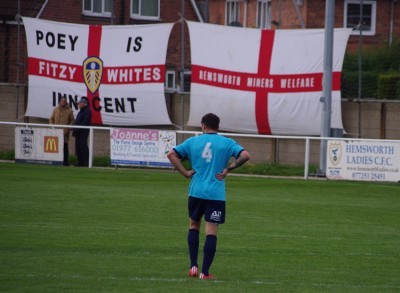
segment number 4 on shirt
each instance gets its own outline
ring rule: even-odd
[[[206,159],[207,164],[208,163],[211,162],[212,156],[213,156],[211,146],[211,142],[208,142],[205,146],[202,152],[202,158]]]

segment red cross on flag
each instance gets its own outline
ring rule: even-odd
[[[324,38],[324,29],[290,30],[264,30],[221,26],[188,22],[191,44],[192,74],[189,126],[198,126],[203,115],[211,111],[221,117],[220,129],[228,131],[264,134],[299,135],[319,135],[321,128],[322,104],[320,100],[322,93]],[[331,128],[343,129],[341,117],[340,88],[341,70],[346,46],[351,29],[336,29],[334,33],[334,43]]]
[[[77,102],[83,97],[87,97],[92,113],[92,124],[101,125],[162,125],[171,124],[167,111],[164,93],[165,63],[168,40],[173,24],[110,26],[81,25],[55,22],[23,17],[27,37],[29,88],[28,102],[26,116],[49,118],[54,108],[61,97],[66,97],[74,110],[75,116],[78,111]]]

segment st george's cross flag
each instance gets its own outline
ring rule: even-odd
[[[322,93],[324,38],[324,29],[284,30],[266,30],[232,27],[188,22],[190,36],[192,69],[189,126],[198,126],[204,113],[213,112],[221,117],[220,130],[248,133],[292,135],[320,135],[321,127],[322,105],[320,101]],[[332,105],[331,127],[342,129],[340,83],[342,66],[345,50],[351,29],[334,29]]]
[[[76,115],[78,111],[77,102],[83,97],[87,97],[92,111],[92,124],[101,125],[164,125],[171,124],[167,111],[164,93],[165,64],[168,40],[173,24],[111,26],[79,25],[42,20],[24,17],[23,20],[27,36],[29,88],[28,102],[26,116],[49,118],[54,108],[61,97],[66,97]]]

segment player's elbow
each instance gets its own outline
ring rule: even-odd
[[[172,149],[167,153],[167,157],[171,162],[171,160],[175,155],[176,157],[176,152]]]
[[[248,151],[244,150],[243,150],[240,155],[240,156],[244,158],[245,162],[249,160],[250,160],[250,155]]]

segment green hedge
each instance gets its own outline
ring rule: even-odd
[[[392,73],[382,74],[379,76],[378,83],[378,88],[377,95],[378,99],[396,99],[398,95],[397,93],[398,91],[398,87],[400,80],[400,73],[395,72],[397,73]]]
[[[358,98],[358,93],[359,75],[357,71],[353,71],[349,72],[343,73],[342,78],[342,84],[341,89],[343,98]],[[374,71],[367,72],[365,70],[362,74],[362,98],[377,98],[377,88],[379,73]]]
[[[399,99],[400,101],[400,80],[397,84],[396,99]]]
[[[362,54],[362,70],[367,71],[386,72],[395,70],[397,72],[400,68],[400,41],[398,41],[393,43],[392,47],[387,46],[377,49],[369,49],[364,47]],[[343,71],[358,71],[359,61],[359,55],[357,51],[353,53],[346,53],[345,56],[343,66]]]
[[[362,57],[362,93],[361,98],[370,98],[393,99],[400,97],[400,89],[397,83],[396,75],[400,74],[400,41],[396,40],[392,46],[387,46],[377,49],[373,49],[363,48]],[[358,98],[358,82],[359,56],[358,52],[345,54],[342,73],[342,97],[347,98]]]

